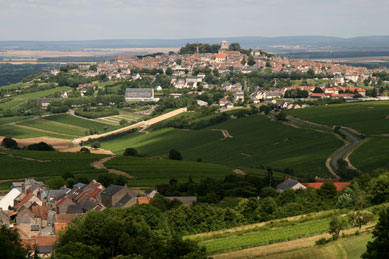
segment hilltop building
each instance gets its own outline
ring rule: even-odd
[[[127,88],[125,92],[125,100],[128,101],[155,101],[155,102],[159,100],[159,98],[154,98],[154,89],[152,88]]]

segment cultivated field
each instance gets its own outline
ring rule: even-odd
[[[73,153],[50,152],[38,151],[12,150],[0,150],[0,161],[1,167],[0,180],[9,179],[16,179],[30,177],[45,177],[60,176],[67,172],[70,172],[74,174],[88,174],[105,173],[105,170],[98,170],[89,165],[96,160],[101,159],[104,155]]]
[[[154,131],[150,133],[139,133],[122,136],[114,139],[102,142],[102,148],[121,154],[128,147],[136,148],[140,153],[157,156],[167,157],[168,151],[174,147],[182,153],[184,159],[195,161],[199,158],[207,162],[224,164],[234,167],[244,166],[249,167],[271,166],[275,168],[293,168],[296,173],[307,176],[330,176],[324,164],[328,156],[343,144],[342,142],[330,134],[319,133],[312,130],[295,128],[269,120],[266,116],[254,115],[248,117],[227,121],[202,130],[183,130],[168,128]],[[229,137],[224,136],[228,131]]]
[[[255,246],[265,245],[278,242],[314,235],[328,231],[330,219],[323,219],[304,223],[300,223],[289,226],[283,227],[270,228],[266,227],[260,228],[256,231],[245,233],[239,233],[237,234],[233,232],[222,238],[216,238],[200,242],[199,244],[205,246],[209,254],[219,253],[227,251],[237,250]]]
[[[328,125],[341,125],[350,127],[365,134],[378,134],[389,133],[389,101],[381,101],[379,102],[371,102],[338,104],[325,106],[313,107],[306,109],[291,110],[287,112],[288,114],[299,118],[317,123]]]
[[[144,116],[134,114],[134,113],[122,110],[119,111],[120,114],[119,115],[104,117],[93,120],[95,121],[108,124],[113,125],[119,126],[121,120],[125,120],[129,123],[137,121],[143,118]]]
[[[350,155],[350,162],[356,167],[362,171],[366,172],[370,172],[375,170],[379,168],[389,169],[389,137],[371,137],[367,142],[362,145],[357,149]]]
[[[187,182],[190,177],[196,182],[197,182],[208,177],[216,179],[222,179],[227,175],[232,174],[234,168],[224,165],[200,162],[181,161],[153,158],[125,157],[117,157],[105,163],[106,167],[124,171],[135,177],[134,179],[129,179],[129,186],[147,186],[151,187],[161,183],[168,183],[170,179],[174,178],[181,182]],[[255,170],[255,169],[249,172],[253,174],[265,176],[267,171],[263,170]],[[274,173],[274,178],[283,179],[285,175]]]
[[[23,94],[12,96],[12,100],[4,103],[0,103],[0,108],[4,110],[17,108],[19,105],[25,102],[29,99],[33,99],[37,98],[46,97],[57,92],[66,91],[71,89],[72,88],[68,87],[62,86],[64,87],[58,87],[46,90]]]
[[[42,137],[44,136],[56,138],[67,139],[71,139],[74,137],[56,134],[55,132],[50,132],[40,131],[39,129],[29,128],[18,127],[17,125],[3,125],[1,126],[0,127],[0,136],[6,136],[16,138],[29,138]]]

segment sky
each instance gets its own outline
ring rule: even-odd
[[[0,40],[85,40],[108,39],[176,39],[218,37],[251,36],[280,36],[317,35],[346,37],[376,35],[389,35],[389,14],[389,0],[0,0]]]

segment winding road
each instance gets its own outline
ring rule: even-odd
[[[333,131],[333,127],[326,125],[315,123],[298,118],[288,115],[287,119],[293,124],[289,126],[294,126],[298,125],[320,132],[334,135],[345,143],[344,145],[329,156],[326,162],[326,166],[329,171],[333,175],[337,178],[341,178],[336,174],[337,169],[339,168],[338,161],[340,158],[344,158],[349,163],[349,167],[358,170],[358,169],[353,166],[348,159],[349,155],[362,143],[358,136],[356,135],[357,131],[350,129],[341,128],[339,131],[346,136],[346,139],[341,138],[340,136]]]

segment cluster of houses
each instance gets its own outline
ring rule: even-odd
[[[124,208],[139,204],[148,204],[151,200],[157,194],[157,190],[150,190],[141,194],[134,191],[126,186],[122,186],[111,184],[106,188],[100,183],[94,180],[88,184],[78,183],[71,188],[64,186],[57,190],[50,190],[41,182],[31,179],[27,179],[23,182],[12,182],[11,189],[0,201],[0,223],[17,229],[23,244],[33,249],[36,247],[41,257],[49,257],[53,251],[54,246],[59,232],[65,230],[68,223],[74,218],[84,214],[89,210],[101,211],[107,208]],[[171,200],[178,199],[186,205],[191,205],[197,201],[196,197],[165,197]]]
[[[349,185],[350,185],[351,182],[339,182],[339,179],[331,178],[327,179],[323,178],[315,177],[315,182],[301,183],[299,181],[289,178],[288,178],[283,182],[276,187],[276,191],[280,193],[286,190],[290,189],[295,191],[299,189],[305,190],[305,189],[309,188],[320,189],[321,186],[326,182],[332,182],[336,188],[337,192],[342,190]]]

